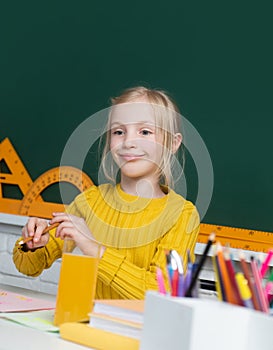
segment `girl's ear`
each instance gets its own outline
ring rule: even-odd
[[[172,147],[172,153],[175,154],[179,148],[182,142],[182,135],[181,133],[177,133],[174,135],[174,139]]]

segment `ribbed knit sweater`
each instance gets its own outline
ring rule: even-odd
[[[167,194],[161,198],[142,198],[124,193],[119,184],[115,187],[106,184],[91,187],[86,191],[77,196],[67,209],[68,213],[84,218],[94,237],[106,247],[103,255],[99,262],[96,295],[96,299],[117,299],[122,298],[143,300],[146,290],[157,290],[156,273],[156,266],[160,267],[163,272],[167,287],[168,281],[166,270],[166,251],[174,249],[183,257],[184,269],[186,269],[186,262],[187,250],[190,251],[192,259],[194,259],[194,249],[199,230],[199,217],[194,205],[173,191],[162,188]],[[43,270],[49,268],[55,260],[62,256],[63,241],[55,236],[55,231],[51,230],[49,241],[46,246],[33,251],[24,252],[17,243],[14,248],[13,257],[15,265],[20,272],[29,276],[39,276]]]

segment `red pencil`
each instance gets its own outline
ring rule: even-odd
[[[231,302],[237,305],[244,306],[242,299],[241,299],[237,283],[236,284],[235,273],[232,262],[230,258],[230,253],[228,248],[226,246],[223,253],[227,269],[229,277],[232,287],[234,302]]]
[[[173,271],[172,282],[172,291],[171,295],[174,296],[178,296],[178,290],[179,274],[178,269],[177,269]]]

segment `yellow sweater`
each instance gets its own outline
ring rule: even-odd
[[[186,257],[188,248],[194,259],[194,249],[199,230],[199,216],[193,204],[171,190],[163,198],[142,198],[130,195],[122,191],[119,184],[115,187],[106,185],[93,186],[76,197],[66,211],[72,214],[84,218],[94,237],[106,247],[104,254],[99,263],[96,299],[109,298],[116,299],[120,298],[137,299],[143,299],[146,290],[157,290],[156,275],[156,266],[160,267],[164,274],[166,285],[169,285],[166,270],[166,250],[175,249],[183,257],[185,270],[186,268]],[[44,247],[33,251],[24,252],[17,243],[14,248],[13,257],[15,265],[20,272],[29,276],[38,276],[45,269],[49,268],[55,260],[61,257],[62,253],[63,241],[54,235],[55,231],[51,231],[48,244]]]

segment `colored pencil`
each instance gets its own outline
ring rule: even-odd
[[[272,281],[268,281],[265,286],[265,294],[269,303],[270,304],[271,304],[273,297],[273,283]]]
[[[251,266],[253,277],[254,277],[255,285],[257,288],[257,293],[262,307],[262,311],[266,313],[270,312],[269,311],[269,305],[267,300],[266,299],[264,291],[262,285],[262,279],[258,269],[257,263],[254,258],[255,257],[251,256]]]
[[[269,264],[271,259],[273,255],[273,250],[271,249],[270,249],[267,255],[265,260],[262,264],[261,268],[260,269],[260,274],[263,279],[269,267]]]
[[[170,253],[170,260],[172,263],[174,267],[173,273],[171,287],[172,285],[172,291],[171,295],[173,296],[177,296],[181,297],[184,296],[184,276],[183,271],[184,273],[183,265],[181,257],[176,250],[171,250]]]
[[[235,273],[232,262],[230,258],[230,253],[228,248],[226,246],[223,253],[226,265],[229,278],[231,283],[232,289],[232,295],[233,295],[232,299],[232,303],[238,305],[243,306],[244,304],[241,297],[239,290],[238,285],[236,282],[235,275]]]
[[[184,277],[183,273],[179,273],[178,278],[178,289],[177,296],[181,297],[184,296]]]
[[[156,277],[159,291],[161,294],[166,295],[166,291],[165,287],[164,280],[163,276],[162,271],[158,266],[156,269]]]
[[[216,245],[213,245],[213,249],[212,260],[214,270],[215,280],[216,290],[218,299],[221,301],[224,301],[223,298],[221,283],[221,278],[219,272],[218,264],[216,260]]]
[[[172,284],[172,290],[171,295],[174,296],[178,296],[178,289],[179,277],[179,273],[177,268],[176,271],[175,269],[173,273]]]
[[[219,263],[219,269],[222,277],[223,283],[223,287],[226,297],[226,301],[230,303],[234,303],[234,298],[232,290],[231,282],[229,278],[227,268],[224,259],[221,243],[217,242],[216,247],[217,250],[216,251]]]
[[[55,224],[50,225],[45,228],[42,233],[42,235],[49,232],[51,230],[59,226],[59,223],[55,223]],[[32,240],[33,240],[33,236],[28,236],[30,237],[27,237],[18,242],[19,245],[22,245]]]
[[[211,233],[209,236],[208,241],[206,245],[205,249],[203,253],[196,269],[191,279],[190,285],[189,286],[186,291],[185,295],[186,297],[190,297],[192,294],[193,288],[194,288],[201,270],[204,264],[210,248],[213,243],[215,240],[215,233]]]
[[[255,310],[260,311],[262,311],[262,307],[257,294],[257,291],[254,284],[252,279],[251,278],[249,268],[247,263],[245,259],[245,256],[242,250],[239,253],[239,257],[242,270],[246,279],[247,279],[249,288],[250,288],[253,305]]]

